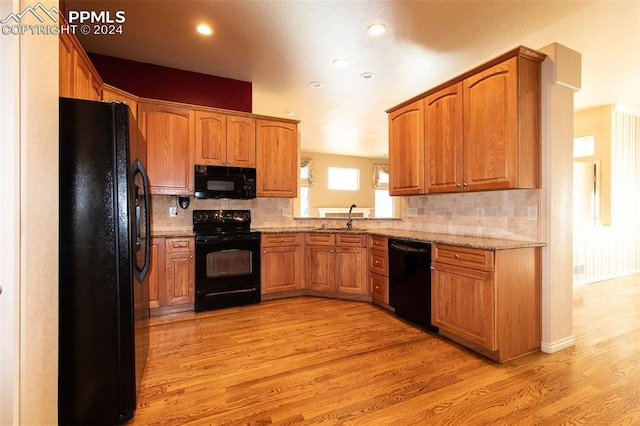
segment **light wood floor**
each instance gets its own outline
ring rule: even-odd
[[[271,425],[435,425],[540,424],[631,425],[640,423],[640,275],[580,287],[575,290],[574,328],[577,341],[575,347],[553,354],[533,354],[502,365],[496,364],[445,339],[416,328],[369,304],[309,297],[266,302],[256,305],[197,314],[189,313],[152,319],[150,351],[136,413],[131,423],[137,425]]]

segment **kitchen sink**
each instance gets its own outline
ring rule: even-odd
[[[348,228],[345,226],[341,227],[320,227],[314,228],[314,230],[333,231],[353,231],[357,230],[353,228]]]

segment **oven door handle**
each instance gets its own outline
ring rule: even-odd
[[[207,293],[203,295],[205,298],[209,297],[213,297],[221,295],[234,294],[245,293],[249,293],[257,291],[257,289],[256,288],[253,288],[249,289],[245,289],[235,290],[216,292]]]

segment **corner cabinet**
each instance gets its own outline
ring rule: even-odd
[[[389,171],[390,175],[389,190],[390,195],[417,195],[425,193],[424,154],[425,145],[424,140],[424,101],[420,99],[389,114]]]
[[[390,195],[416,195],[430,193],[529,188],[539,188],[541,171],[541,63],[546,56],[524,47],[519,47],[450,81],[389,110]]]
[[[306,238],[306,263],[307,275],[305,288],[315,292],[319,295],[330,294],[343,296],[350,295],[368,301],[366,235],[361,234],[341,233],[334,234],[326,233],[307,233]]]
[[[541,264],[539,247],[523,248],[504,250],[488,250],[435,244],[432,251],[432,324],[440,328],[440,334],[473,349],[498,362],[503,362],[540,349],[541,341]]]
[[[204,165],[256,168],[256,131],[255,118],[231,115],[199,110],[195,112],[195,164]]]
[[[298,194],[298,174],[299,170],[298,153],[298,141],[297,122],[256,119],[257,191],[257,197],[272,197],[295,198]]]
[[[152,102],[145,100],[138,103],[138,119],[140,130],[147,143],[147,169],[151,194],[178,195],[193,195],[194,185],[195,112],[191,109],[163,102]]]

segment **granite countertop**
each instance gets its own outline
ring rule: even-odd
[[[169,230],[162,230],[154,231],[152,230],[151,234],[151,238],[160,238],[183,237],[194,237],[195,235],[192,229],[171,229]]]
[[[264,233],[285,233],[300,232],[323,233],[349,233],[379,235],[391,238],[403,238],[428,242],[474,248],[489,250],[503,250],[532,247],[541,247],[546,245],[546,243],[535,241],[527,241],[503,239],[489,237],[458,235],[417,231],[397,229],[359,229],[355,228],[351,230],[344,228],[330,228],[324,229],[313,227],[284,227],[282,228],[259,228],[254,230]]]

